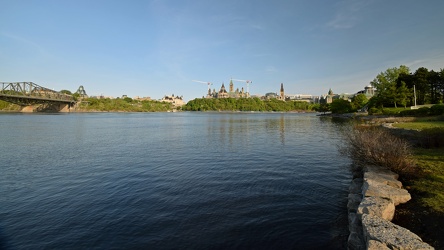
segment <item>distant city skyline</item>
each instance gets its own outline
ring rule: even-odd
[[[173,94],[183,96],[186,101],[207,95],[208,85],[193,81],[213,82],[212,88],[219,89],[222,83],[229,84],[230,78],[252,80],[249,89],[251,95],[279,92],[280,84],[285,84],[285,93],[320,95],[327,93],[330,88],[336,93],[354,93],[363,89],[381,72],[391,67],[408,66],[412,72],[421,67],[437,71],[444,67],[444,33],[442,32],[444,1],[434,0],[423,2],[414,0],[396,1],[368,0],[318,1],[301,0],[295,1],[234,1],[175,0],[91,1],[64,1],[34,0],[10,1],[0,0],[0,82],[20,82],[29,81],[56,90],[66,89],[74,92],[82,84],[89,95],[120,96],[148,96],[154,99]],[[241,89],[242,83],[237,81],[236,85]]]

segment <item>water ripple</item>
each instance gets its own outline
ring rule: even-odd
[[[281,249],[318,248],[343,249],[347,231],[345,210],[349,174],[347,168],[349,161],[338,155],[336,148],[339,124],[324,121],[313,115],[295,114],[265,114],[195,113],[161,114],[142,114],[0,115],[0,124],[11,132],[1,134],[0,156],[2,173],[0,177],[0,246],[13,249],[47,248],[52,249],[148,249]]]

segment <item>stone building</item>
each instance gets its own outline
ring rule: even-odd
[[[320,103],[326,103],[328,104],[333,102],[333,100],[338,99],[342,99],[351,101],[353,97],[359,94],[363,94],[369,99],[375,95],[377,91],[376,90],[373,86],[369,85],[364,88],[365,89],[357,92],[358,93],[352,94],[345,93],[339,94],[334,94],[330,87],[327,95],[324,95],[320,97]]]
[[[216,91],[216,89],[213,89],[212,92],[209,88],[206,98],[244,98],[249,97],[249,94],[245,92],[243,86],[240,91],[238,87],[235,91],[234,89],[234,85],[232,80],[230,80],[229,89],[229,91],[226,90],[224,83],[222,83],[222,85],[219,91]]]
[[[269,100],[270,99],[276,99],[286,101],[287,99],[285,95],[284,86],[283,88],[283,83],[281,83],[279,95],[278,93],[270,92],[266,93],[261,99]]]
[[[160,100],[164,102],[172,103],[175,107],[184,105],[183,97],[181,96],[174,96],[174,94],[170,96],[168,95],[165,96]]]
[[[362,91],[357,92],[357,94],[364,94],[368,99],[372,97],[376,94],[376,89],[371,85],[369,85],[365,87],[364,90],[360,90]]]

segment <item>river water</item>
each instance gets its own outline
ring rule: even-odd
[[[312,114],[276,113],[212,113],[185,112],[181,113],[92,113],[70,114],[0,114],[0,248],[7,249],[345,249],[348,231],[346,205],[351,174],[349,170],[350,160],[340,155],[337,149],[341,124]]]

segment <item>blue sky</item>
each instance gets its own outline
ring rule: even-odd
[[[444,0],[347,0],[343,1],[327,0],[259,0],[147,0],[143,1],[81,0],[27,0],[0,0],[0,81],[6,82],[29,81],[57,90],[66,89],[74,91],[82,84],[89,95],[122,96],[149,96],[157,100],[168,94],[183,95],[186,100],[202,97],[207,91],[207,85],[192,81],[196,80],[214,83],[212,87],[218,90],[223,82],[227,85],[231,78],[251,80],[250,94],[262,94],[279,91],[282,82],[287,94],[306,94],[319,95],[327,93],[330,87],[336,93],[354,93],[362,89],[379,73],[391,67],[408,66],[413,72],[420,67],[436,70],[444,69]],[[243,82],[235,82],[235,87],[247,87]]]

